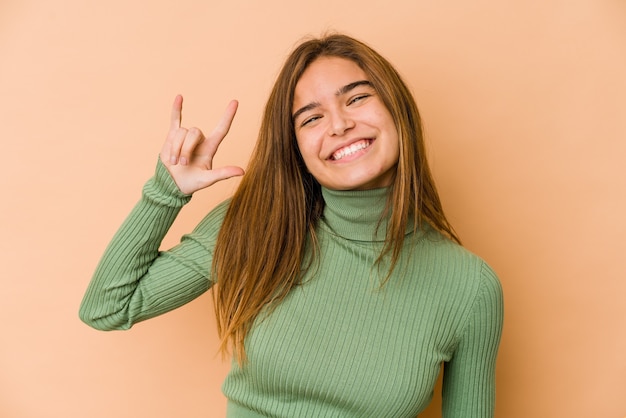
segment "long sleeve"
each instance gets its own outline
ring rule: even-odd
[[[192,198],[180,192],[164,166],[159,161],[155,175],[144,186],[141,198],[115,235],[104,254],[85,293],[79,312],[80,319],[92,327],[101,330],[128,329],[135,323],[170,311],[196,298],[210,287],[209,275],[213,245],[219,226],[219,216],[207,216],[192,233],[183,237],[177,246],[168,251],[160,252],[158,247],[181,209]]]
[[[443,400],[443,418],[488,418],[494,416],[495,394],[495,371],[496,359],[503,323],[503,297],[500,283],[491,269],[483,263],[482,282],[466,323],[462,334],[451,360],[444,365]]]

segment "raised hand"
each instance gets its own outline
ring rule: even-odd
[[[229,130],[238,106],[238,102],[234,100],[229,103],[224,115],[211,134],[205,137],[200,129],[193,127],[188,129],[181,126],[183,97],[179,95],[175,98],[172,109],[170,129],[160,154],[160,158],[181,191],[186,194],[191,194],[198,190],[205,188],[217,182],[231,177],[244,175],[244,170],[236,166],[227,166],[213,169],[213,159],[221,142],[225,137]]]

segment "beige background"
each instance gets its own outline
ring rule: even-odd
[[[506,298],[505,328],[498,363],[497,418],[558,417],[626,417],[626,263],[625,259],[626,209],[626,3],[622,0],[456,0],[318,1],[306,4],[291,0],[169,1],[0,0],[0,96],[2,217],[0,249],[1,269],[0,416],[10,418],[71,417],[221,417],[226,405],[219,386],[228,368],[215,354],[217,346],[209,294],[168,315],[138,325],[130,332],[99,333],[79,323],[77,312],[82,293],[105,246],[138,197],[143,182],[151,175],[167,127],[170,103],[177,92],[185,95],[184,123],[211,129],[230,98],[240,99],[240,111],[218,161],[245,165],[254,142],[264,100],[284,57],[302,36],[334,28],[365,40],[394,62],[414,91],[425,122],[431,160],[445,206],[467,247],[485,258],[501,276]],[[236,184],[233,179],[195,197],[174,226],[166,244],[171,245],[213,206],[231,193]],[[425,417],[436,417],[439,402],[436,398]]]

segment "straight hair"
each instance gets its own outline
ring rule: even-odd
[[[399,74],[387,60],[364,43],[343,34],[333,34],[318,38],[308,39],[295,48],[282,67],[266,104],[257,142],[244,177],[231,200],[217,239],[212,265],[213,295],[222,354],[231,350],[240,365],[246,362],[244,341],[253,323],[266,308],[269,313],[301,280],[302,274],[316,260],[317,246],[316,226],[325,206],[320,185],[307,170],[297,145],[292,113],[295,87],[301,76],[311,63],[321,57],[339,57],[353,61],[364,71],[393,118],[398,134],[400,151],[396,171],[381,218],[389,217],[384,246],[376,261],[378,266],[389,256],[388,271],[382,285],[386,282],[398,261],[409,224],[416,231],[422,230],[425,223],[460,245],[460,240],[446,218],[427,162],[420,117],[414,98]]]

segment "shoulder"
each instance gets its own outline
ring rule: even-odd
[[[436,270],[453,280],[459,280],[476,282],[477,284],[483,280],[498,280],[496,275],[492,268],[479,256],[470,250],[443,236],[439,233],[431,229],[426,231],[419,236],[416,243],[411,250],[411,258],[418,257],[422,259],[427,258],[429,263]]]
[[[426,248],[426,252],[431,253],[432,273],[429,284],[436,289],[437,300],[443,310],[453,317],[452,328],[456,344],[469,333],[488,334],[493,336],[493,341],[498,341],[502,327],[503,315],[503,292],[501,283],[496,273],[485,260],[468,249],[443,237],[422,241],[420,247]]]
[[[502,290],[500,281],[496,273],[485,260],[468,249],[452,241],[433,231],[429,231],[422,236],[412,250],[410,256],[412,263],[417,263],[428,266],[428,277],[430,284],[446,294],[459,306],[465,306],[468,310],[475,304],[477,299],[487,297],[498,299],[502,299]]]
[[[445,244],[441,242],[439,250],[448,261],[446,266],[451,272],[446,276],[446,286],[452,297],[453,305],[449,308],[457,310],[459,321],[456,333],[458,339],[469,332],[494,334],[494,341],[498,341],[502,326],[503,312],[503,292],[500,280],[493,268],[482,258],[466,248],[447,240]]]
[[[485,260],[470,250],[452,241],[445,239],[440,245],[439,251],[442,251],[442,256],[446,258],[450,267],[454,269],[458,274],[458,279],[472,281],[477,287],[490,286],[499,286],[500,282],[495,272]]]

